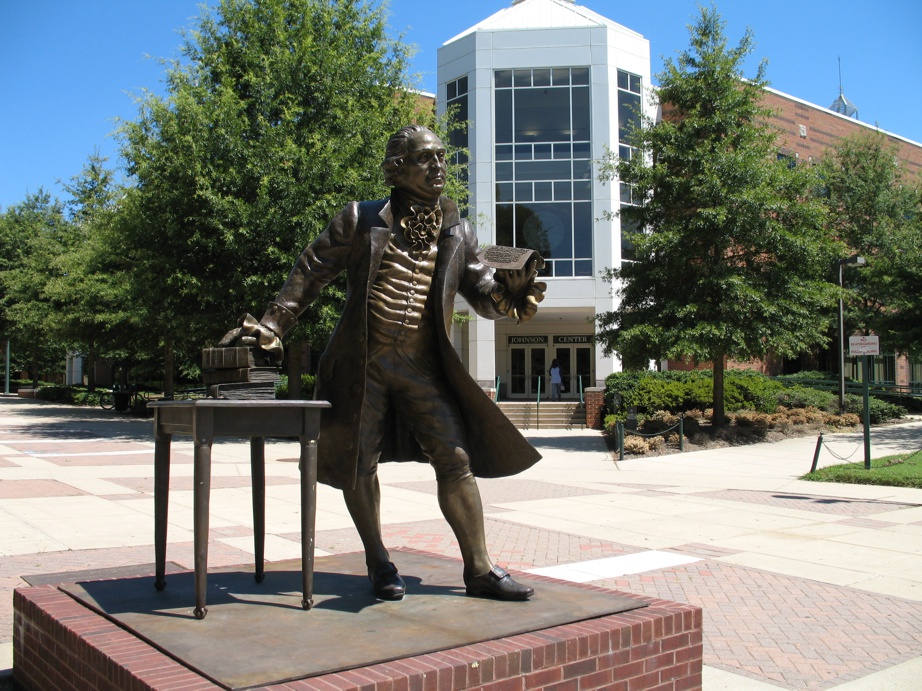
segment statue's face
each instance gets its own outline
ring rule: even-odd
[[[429,131],[418,131],[411,134],[408,140],[407,154],[395,180],[395,186],[421,201],[433,203],[437,201],[444,188],[447,169],[445,159],[445,148],[439,138]]]

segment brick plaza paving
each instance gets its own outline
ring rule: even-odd
[[[509,568],[703,606],[705,689],[922,689],[922,490],[806,482],[796,479],[811,467],[815,437],[614,463],[598,431],[525,430],[545,458],[533,468],[513,478],[479,481],[493,559]],[[12,666],[12,589],[25,584],[21,576],[151,564],[153,560],[153,446],[151,422],[97,409],[80,409],[5,396],[0,407],[0,679]],[[457,558],[457,546],[440,513],[431,469],[421,464],[389,464],[382,467],[382,518],[386,540],[399,569],[401,547]],[[245,439],[216,442],[213,455],[209,567],[249,564],[252,560],[252,521],[249,486],[249,450]],[[300,558],[297,443],[283,441],[267,442],[267,560]],[[172,458],[168,560],[192,568],[192,443],[177,437]],[[319,486],[316,545],[319,555],[362,550],[338,491]],[[914,421],[872,430],[873,455],[922,449],[922,421]],[[841,456],[861,457],[861,433],[825,435],[827,446]],[[825,449],[819,464],[840,462]]]

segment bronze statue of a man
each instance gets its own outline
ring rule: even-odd
[[[493,563],[487,551],[482,504],[475,477],[499,477],[518,473],[540,460],[540,456],[466,372],[448,337],[455,297],[459,292],[479,315],[492,319],[509,316],[523,322],[534,315],[547,285],[535,281],[537,258],[520,270],[493,270],[478,259],[478,241],[470,222],[460,217],[456,203],[441,196],[446,180],[445,147],[436,135],[418,124],[402,129],[390,138],[382,167],[392,191],[389,199],[349,203],[297,260],[286,283],[257,326],[252,321],[242,330],[263,349],[281,358],[281,339],[324,286],[345,270],[347,277],[346,301],[341,318],[319,363],[315,396],[333,404],[323,413],[318,452],[318,480],[343,490],[345,501],[364,545],[369,577],[377,598],[399,601],[407,590],[381,538],[378,462],[388,460],[425,460],[436,470],[439,505],[460,545],[467,595],[525,601],[534,593]]]

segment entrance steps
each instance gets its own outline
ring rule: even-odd
[[[548,401],[540,403],[533,402],[502,401],[497,404],[515,426],[520,429],[581,429],[585,427],[586,417],[584,405],[578,402],[552,402]]]

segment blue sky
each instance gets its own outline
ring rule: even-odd
[[[192,25],[199,12],[199,0],[0,0],[0,207],[5,208],[42,188],[60,196],[59,181],[76,176],[95,149],[108,158],[110,166],[118,166],[116,142],[111,136],[117,118],[132,120],[138,112],[132,94],[163,91],[163,67],[154,59],[177,57],[181,39],[178,30]],[[838,96],[840,56],[844,94],[859,107],[859,119],[922,144],[922,3],[918,0],[879,0],[875,3],[853,0],[724,0],[715,4],[725,21],[729,45],[735,45],[748,26],[754,31],[756,47],[745,74],[752,75],[760,58],[768,59],[767,77],[774,89],[825,107]],[[509,5],[512,0],[444,0],[424,3],[417,0],[389,0],[392,28],[418,49],[412,64],[424,90],[436,90],[436,53],[440,44]],[[650,41],[654,74],[662,69],[662,56],[671,57],[688,46],[688,24],[697,16],[697,0],[579,0],[578,3],[644,35]]]

